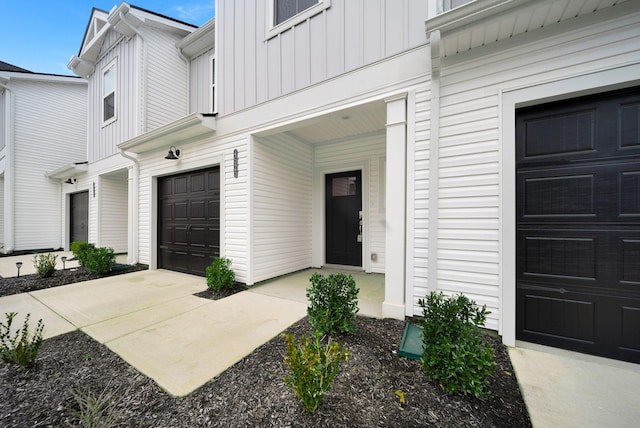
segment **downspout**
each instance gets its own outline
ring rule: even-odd
[[[428,277],[427,286],[429,291],[436,291],[438,287],[438,243],[439,223],[438,218],[439,204],[438,200],[439,194],[439,148],[440,126],[440,81],[441,59],[441,35],[439,29],[428,34],[430,44],[431,60],[431,70],[430,131],[429,162],[429,201],[428,205],[429,211],[428,242],[429,242],[428,253]]]
[[[131,194],[128,219],[130,231],[128,234],[130,242],[128,244],[128,264],[137,264],[139,261],[139,183],[140,167],[138,158],[127,153],[122,149],[120,149],[120,154],[125,158],[133,161],[130,196]]]
[[[147,130],[147,92],[146,88],[147,84],[147,56],[145,47],[146,43],[144,38],[140,32],[125,18],[124,14],[121,10],[118,15],[122,22],[126,24],[140,39],[141,45],[140,43],[141,55],[141,80],[139,88],[138,97],[141,100],[140,105],[140,111],[138,116],[140,120],[138,124],[138,135],[144,134]]]
[[[2,250],[5,254],[13,252],[15,245],[14,227],[15,215],[15,178],[14,141],[13,137],[14,133],[13,108],[13,92],[9,87],[0,82],[0,87],[6,91],[5,104],[5,115],[4,119],[5,127],[5,160],[4,183],[4,247]]]
[[[186,68],[186,93],[187,95],[186,100],[185,113],[188,114],[191,112],[190,106],[191,98],[190,72],[191,68],[191,63],[189,59],[184,55],[181,49],[176,47],[179,57],[185,62]]]

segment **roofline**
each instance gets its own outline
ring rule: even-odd
[[[17,72],[0,71],[0,75],[10,80],[13,79],[19,80],[42,81],[58,82],[79,83],[86,83],[86,80],[78,76],[41,73],[29,72],[31,73]]]
[[[130,7],[159,17],[175,22],[180,24],[189,26],[194,28],[198,28],[198,26],[187,22],[158,13],[138,6],[131,4],[129,4]]]
[[[87,35],[92,22],[92,18],[95,12],[101,12],[108,15],[110,13],[109,12],[99,8],[93,7],[90,14],[84,33],[82,41],[79,49],[78,56],[80,56],[83,47],[86,40]]]

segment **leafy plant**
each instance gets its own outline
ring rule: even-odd
[[[224,289],[229,289],[233,287],[235,283],[235,272],[230,268],[233,262],[229,259],[223,258],[216,258],[206,269],[207,284],[208,288],[216,291],[220,291]]]
[[[86,253],[85,267],[91,271],[100,274],[104,274],[110,272],[116,264],[116,257],[113,249],[108,247],[101,247],[97,248],[93,247],[88,249]]]
[[[305,411],[312,413],[319,407],[325,394],[330,388],[332,382],[339,372],[342,361],[347,361],[350,353],[340,342],[332,342],[330,338],[325,346],[319,336],[312,337],[308,335],[303,336],[298,343],[293,334],[284,334],[286,345],[285,363],[289,366],[291,372],[284,377],[285,384],[291,388],[302,402]]]
[[[481,309],[472,301],[462,294],[448,298],[442,293],[431,292],[426,299],[419,299],[418,303],[423,310],[423,353],[420,361],[428,378],[439,383],[450,394],[456,393],[471,394],[478,398],[483,398],[491,394],[488,388],[488,379],[495,369],[494,354],[493,348],[483,341],[480,329],[484,324],[488,313],[484,304]]]
[[[45,254],[39,254],[34,256],[33,260],[34,266],[36,270],[38,275],[42,278],[47,278],[53,275],[55,271],[56,263],[57,259],[57,255],[50,253]]]
[[[42,319],[39,320],[35,331],[31,336],[29,332],[29,322],[30,314],[26,315],[22,328],[12,332],[13,321],[17,314],[16,312],[5,313],[6,323],[0,322],[0,358],[5,362],[19,365],[24,367],[28,367],[34,364],[40,347],[42,343],[44,326]]]
[[[70,248],[74,256],[78,261],[80,266],[86,266],[87,258],[91,250],[95,249],[95,245],[86,241],[76,241],[71,243]]]
[[[116,426],[123,413],[116,410],[119,402],[117,398],[120,394],[115,390],[110,390],[110,383],[108,383],[102,392],[96,393],[88,389],[79,388],[73,392],[74,399],[78,407],[78,410],[73,409],[69,411],[81,421],[81,426],[91,428],[108,428]]]
[[[310,278],[311,286],[307,289],[306,296],[309,301],[307,311],[309,322],[320,335],[337,332],[355,333],[355,317],[358,311],[358,295],[359,291],[352,276],[343,274],[331,274],[326,277],[315,272]]]

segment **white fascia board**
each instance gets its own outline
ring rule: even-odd
[[[57,169],[50,172],[46,172],[45,176],[50,179],[59,180],[68,179],[70,176],[83,174],[87,172],[89,166],[85,163],[77,164],[73,163],[61,167]]]
[[[189,57],[193,57],[197,54],[209,49],[215,48],[215,17],[199,28],[176,43],[176,47],[185,55]]]
[[[8,72],[5,74],[0,75],[0,83],[4,84],[10,80],[17,80],[47,82],[64,83],[81,84],[86,85],[87,83],[85,79],[74,76],[52,75],[48,74],[28,73],[12,72]]]
[[[492,16],[500,14],[506,11],[525,4],[534,2],[531,0],[476,0],[459,7],[433,17],[425,21],[426,32],[428,33],[439,29],[443,33],[484,20]]]
[[[214,133],[216,129],[216,117],[197,113],[196,112],[161,127],[118,144],[118,148],[122,150],[138,154],[157,149],[183,143],[187,140],[200,138]]]

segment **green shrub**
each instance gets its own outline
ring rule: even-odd
[[[87,258],[91,250],[95,249],[95,245],[91,243],[84,241],[76,241],[71,243],[70,248],[74,256],[78,261],[80,266],[86,266]]]
[[[56,263],[57,259],[57,255],[50,253],[45,254],[39,254],[34,256],[33,260],[34,266],[36,270],[38,275],[42,278],[47,278],[53,275],[55,271]]]
[[[235,272],[230,267],[232,263],[231,259],[221,258],[216,258],[206,269],[207,284],[208,288],[214,291],[220,291],[224,289],[229,289],[233,287],[235,283]]]
[[[0,322],[0,358],[5,362],[19,365],[24,367],[28,367],[34,364],[34,363],[43,340],[43,335],[44,325],[42,319],[39,320],[35,332],[31,336],[29,332],[29,322],[30,314],[26,315],[22,328],[12,332],[12,327],[13,321],[17,313],[15,312],[5,313],[6,320],[6,324]]]
[[[425,300],[419,299],[418,303],[422,307],[424,320],[420,323],[423,329],[423,351],[421,362],[428,379],[439,383],[448,393],[471,394],[478,398],[489,396],[488,381],[495,368],[493,348],[484,342],[480,329],[484,324],[488,312],[485,306],[478,308],[475,303],[462,294],[448,298],[441,293],[431,292]]]
[[[355,281],[351,275],[337,274],[331,274],[326,277],[315,272],[310,279],[311,287],[307,289],[306,296],[309,301],[307,311],[309,322],[320,335],[339,332],[350,333],[355,333],[355,317],[358,311],[358,294],[359,290],[356,286]]]
[[[113,249],[108,247],[100,247],[98,248],[90,248],[86,254],[86,262],[85,267],[90,271],[100,274],[104,274],[110,272],[116,264],[116,257]]]
[[[285,334],[286,347],[285,362],[289,367],[290,373],[284,377],[285,384],[291,388],[302,402],[305,411],[312,413],[319,407],[325,394],[330,388],[332,382],[339,372],[342,361],[348,361],[349,351],[338,342],[333,342],[329,339],[325,346],[317,334],[313,339],[308,335],[302,337],[298,344],[293,334]]]

